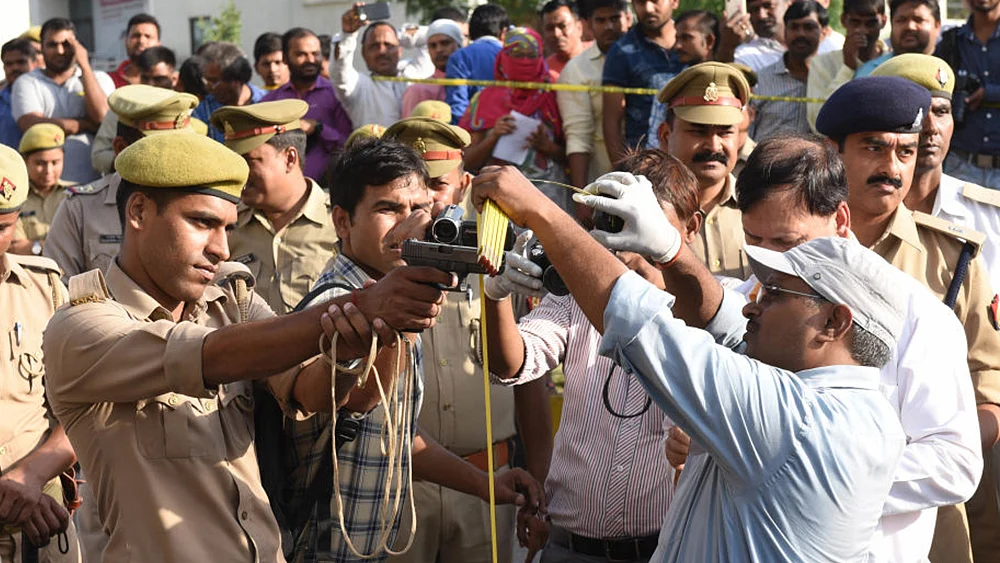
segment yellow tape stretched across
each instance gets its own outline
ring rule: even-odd
[[[430,78],[422,79],[374,75],[370,77],[376,81],[402,82],[446,86],[479,86],[484,87],[495,86],[522,89],[531,89],[548,91],[589,92],[614,93],[630,95],[644,95],[655,96],[660,90],[648,88],[629,88],[613,86],[595,86],[575,84],[547,83],[466,79],[452,78]],[[824,103],[826,99],[820,98],[790,97],[782,96],[769,96],[752,94],[753,99],[765,101],[793,102],[800,103]]]

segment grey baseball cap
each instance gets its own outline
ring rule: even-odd
[[[853,240],[840,237],[826,237],[811,240],[783,253],[749,245],[745,247],[754,273],[761,280],[769,279],[776,272],[800,278],[817,293],[832,303],[846,305],[851,309],[855,322],[894,350],[904,322],[908,286],[899,281],[900,272],[878,255]]]

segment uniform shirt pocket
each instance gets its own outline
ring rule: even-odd
[[[210,413],[200,400],[175,393],[168,393],[137,402],[135,413],[135,430],[138,447],[143,456],[150,459],[182,459],[220,455],[219,447],[222,443],[222,429],[212,408]]]

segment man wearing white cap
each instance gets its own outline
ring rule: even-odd
[[[464,46],[464,36],[461,28],[455,21],[448,19],[438,19],[431,23],[427,30],[426,47],[435,69],[430,78],[444,78],[448,61],[453,53]],[[403,94],[401,105],[401,113],[404,118],[409,117],[415,106],[425,100],[445,101],[445,87],[433,84],[418,84],[409,85]]]
[[[480,207],[486,198],[494,200],[516,224],[533,229],[591,323],[604,334],[600,350],[640,379],[655,402],[703,448],[690,456],[652,561],[865,561],[905,438],[893,409],[880,393],[878,368],[889,361],[902,327],[905,298],[896,289],[901,275],[876,255],[849,240],[826,238],[807,242],[783,254],[759,248],[747,248],[753,269],[767,287],[758,301],[742,309],[748,321],[746,357],[716,344],[709,334],[686,326],[672,315],[674,297],[639,279],[511,167],[484,170],[473,182],[473,200]],[[627,219],[622,232],[612,236],[629,241],[661,268],[669,268],[681,255],[691,256],[675,229],[639,234]],[[628,203],[644,208],[652,207],[652,190],[647,182]],[[597,182],[597,188],[613,198],[623,196],[619,182]],[[590,194],[579,202],[597,207],[595,200],[613,201]]]

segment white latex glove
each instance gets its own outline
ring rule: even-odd
[[[574,201],[624,219],[622,232],[614,233],[598,230],[591,231],[591,235],[604,246],[611,250],[631,251],[651,259],[655,263],[666,263],[671,261],[681,249],[682,242],[681,235],[667,219],[652,189],[651,183],[643,176],[636,176],[626,172],[611,172],[602,176],[585,188],[586,194],[576,193],[573,197]]]
[[[485,281],[484,290],[487,297],[494,301],[502,301],[514,292],[533,297],[543,297],[545,293],[541,278],[543,274],[543,270],[527,258],[527,246],[533,235],[533,231],[527,230],[517,236],[513,248],[505,253],[505,267],[501,273],[490,277]]]

